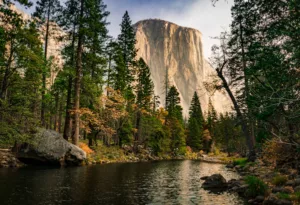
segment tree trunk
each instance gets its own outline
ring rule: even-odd
[[[247,112],[249,120],[249,127],[251,128],[251,132],[249,129],[249,133],[252,141],[253,146],[254,144],[255,146],[254,126],[254,125],[252,117],[252,111],[249,107],[249,102],[248,104],[249,96],[249,88],[248,77],[246,71],[247,68],[245,56],[245,50],[244,46],[243,29],[242,24],[240,21],[240,35],[241,47],[242,55],[243,71],[244,75],[245,91],[245,97],[247,108]]]
[[[41,114],[41,120],[42,126],[45,126],[45,110],[46,106],[45,102],[46,84],[46,75],[45,70],[42,74],[42,97]],[[50,19],[50,15],[51,5],[49,2],[49,6],[47,14],[47,18],[45,42],[45,50],[44,52],[45,64],[47,64],[47,59],[48,43],[49,33]]]
[[[58,132],[61,133],[62,118],[63,104],[63,100],[60,101],[59,112],[58,127]]]
[[[109,88],[110,86],[110,79],[111,75],[110,77],[111,73],[111,54],[109,54],[109,63],[108,68],[107,83],[107,88]],[[109,90],[107,89],[107,96],[109,96]]]
[[[72,127],[71,116],[70,111],[72,107],[72,89],[73,79],[71,74],[69,74],[68,79],[68,85],[66,110],[65,124],[64,129],[64,133],[63,135],[64,139],[68,141],[68,140],[71,136]],[[72,42],[71,46],[72,50],[71,59],[71,65],[74,66],[74,57],[75,39],[75,24],[74,22],[73,27]]]
[[[245,119],[235,98],[231,90],[230,89],[228,84],[224,76],[223,75],[222,71],[219,71],[217,68],[216,70],[219,77],[222,81],[223,85],[231,100],[234,106],[234,108],[237,114],[237,116],[240,121],[242,128],[242,130],[246,138],[247,146],[249,150],[249,154],[248,159],[249,161],[253,161],[256,159],[256,155],[253,142],[249,133],[249,132],[246,120]]]
[[[57,93],[55,97],[55,106],[54,121],[54,130],[57,131],[58,131],[57,127],[58,129],[58,116],[59,102],[59,94]]]
[[[72,139],[73,144],[78,145],[80,130],[80,115],[79,111],[80,107],[80,89],[81,85],[82,65],[82,54],[83,50],[82,46],[83,42],[83,27],[82,29],[83,8],[84,0],[81,0],[80,20],[79,29],[78,45],[77,50],[76,70],[75,85],[75,104],[74,102],[75,108],[75,131],[74,135]]]
[[[135,137],[135,141],[138,142],[139,140],[139,134],[140,124],[141,118],[141,114],[140,110],[137,111],[136,120],[136,127],[135,125],[136,130]]]
[[[10,48],[10,52],[8,62],[6,67],[5,70],[4,76],[2,80],[0,94],[0,99],[4,100],[6,99],[8,84],[10,72],[11,66],[13,59],[13,52],[14,54],[13,49],[14,51],[13,44],[13,38],[11,41]]]

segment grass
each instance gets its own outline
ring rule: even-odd
[[[300,203],[300,192],[296,192],[292,194],[290,198],[292,199],[290,200],[296,201],[294,202]]]
[[[233,160],[233,164],[234,166],[238,166],[245,167],[247,163],[247,158],[237,158]]]
[[[280,192],[275,195],[280,199],[285,199],[290,200],[291,198],[292,197],[288,194],[286,193],[282,193]]]
[[[281,186],[285,184],[288,180],[287,176],[282,175],[278,175],[274,177],[273,176],[272,183],[273,184],[277,186]]]
[[[264,196],[267,192],[268,188],[267,184],[266,184],[260,179],[254,176],[247,176],[245,179],[245,181],[248,186],[246,193],[246,196],[253,197],[259,196],[260,195]]]

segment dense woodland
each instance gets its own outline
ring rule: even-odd
[[[62,6],[59,0],[38,0],[32,20],[24,20],[9,7],[11,0],[4,0],[4,4],[0,6],[1,23],[0,28],[0,144],[11,145],[17,142],[30,141],[32,133],[40,126],[62,133],[63,137],[76,145],[82,140],[88,140],[88,145],[92,148],[101,142],[107,146],[121,146],[129,145],[134,148],[141,144],[150,148],[155,155],[169,154],[175,156],[183,155],[189,150],[196,152],[202,150],[207,152],[220,150],[229,153],[249,154],[249,159],[255,159],[256,153],[268,149],[264,146],[287,145],[299,151],[300,135],[300,4],[299,0],[286,1],[270,0],[235,0],[232,9],[233,20],[229,31],[222,33],[219,38],[220,44],[213,47],[210,61],[217,73],[214,80],[206,84],[208,93],[220,89],[227,93],[233,104],[233,113],[217,113],[210,101],[208,113],[203,113],[196,89],[192,100],[188,119],[184,120],[178,89],[169,83],[166,70],[165,95],[167,99],[160,99],[154,95],[154,85],[150,76],[150,69],[143,59],[136,59],[136,44],[134,28],[127,10],[123,17],[119,35],[115,40],[108,35],[107,23],[108,12],[102,0],[67,0]],[[54,28],[53,22],[61,27],[66,34],[57,40],[66,42],[62,52],[64,64],[57,76],[53,85],[49,85],[48,79],[55,66],[48,53],[48,40]],[[31,6],[30,0],[17,1],[27,7]],[[165,106],[159,101],[166,101]]]

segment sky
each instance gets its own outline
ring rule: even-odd
[[[230,9],[233,4],[233,0],[221,0],[214,6],[212,5],[211,0],[103,0],[107,6],[107,10],[111,13],[107,21],[111,23],[108,27],[110,36],[117,37],[120,31],[120,25],[122,17],[126,10],[128,11],[133,23],[135,23],[141,20],[152,18],[152,19],[156,18],[172,22],[182,26],[193,28],[199,30],[202,34],[203,38],[204,54],[207,59],[210,55],[212,45],[218,43],[218,41],[211,38],[219,35],[223,30],[228,30],[231,19],[231,13]],[[34,7],[29,10],[34,10]]]

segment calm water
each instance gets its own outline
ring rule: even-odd
[[[10,204],[15,205],[50,205],[54,204],[79,205],[109,205],[120,204],[124,205],[131,204],[135,205],[140,204],[161,204],[166,205],[183,204],[221,205],[224,204],[228,205],[243,204],[243,201],[234,194],[227,193],[217,194],[209,193],[201,188],[201,177],[217,173],[221,173],[227,180],[233,178],[239,178],[236,174],[225,169],[224,165],[203,163],[204,162],[186,160],[184,161],[172,161],[139,163],[111,164],[70,168],[59,168],[33,167],[16,170],[6,169],[0,169],[0,205]]]

